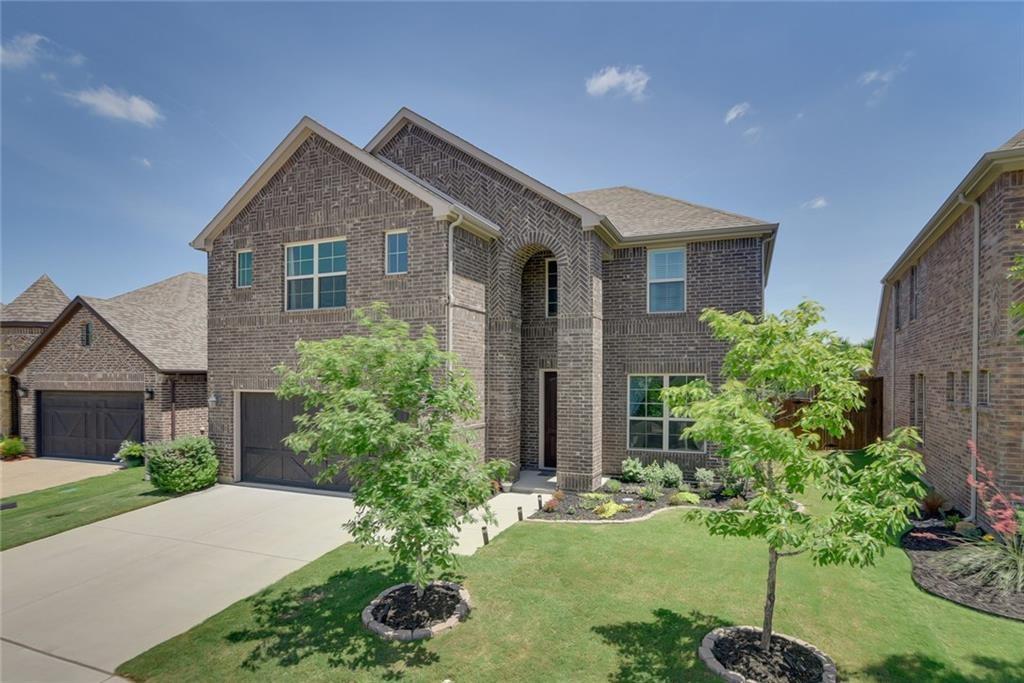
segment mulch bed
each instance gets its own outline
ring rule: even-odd
[[[1005,595],[949,575],[947,567],[948,560],[942,556],[966,540],[943,526],[914,527],[902,537],[902,546],[912,562],[912,578],[919,587],[926,591],[962,605],[981,611],[1017,620],[1024,621],[1024,595]]]
[[[662,495],[655,501],[643,500],[639,495],[642,485],[625,484],[620,492],[607,495],[617,503],[628,506],[628,510],[616,514],[610,518],[602,518],[593,511],[594,504],[579,493],[564,491],[564,497],[554,511],[535,510],[528,516],[532,519],[539,519],[569,521],[619,521],[639,518],[650,514],[655,511],[669,507],[668,501],[672,494],[676,493],[677,489],[664,489]],[[724,509],[728,507],[730,498],[719,496],[700,500],[700,507],[715,509]]]
[[[445,621],[454,615],[460,599],[457,589],[430,583],[420,596],[415,586],[403,586],[384,596],[372,610],[373,619],[395,629],[405,629],[412,630],[426,628]]]
[[[763,683],[817,683],[822,680],[824,668],[820,659],[805,646],[773,635],[770,645],[770,650],[767,654],[760,649],[760,633],[745,631],[731,631],[718,637],[712,649],[715,658],[728,670],[742,675],[749,679]]]

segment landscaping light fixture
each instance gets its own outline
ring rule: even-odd
[[[154,389],[150,388],[146,388],[144,391],[145,395],[145,400],[153,400],[155,397],[155,393]]]
[[[218,402],[218,397],[214,392],[210,392],[208,399],[208,404],[209,408],[213,408],[217,406]]]

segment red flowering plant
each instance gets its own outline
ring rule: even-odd
[[[1024,594],[1024,506],[1024,497],[1017,494],[1004,492],[998,485],[994,472],[986,466],[978,453],[976,445],[973,441],[968,441],[968,446],[977,464],[977,476],[968,476],[968,483],[976,492],[992,529],[996,536],[990,540],[977,540],[963,543],[955,549],[950,567],[953,577],[961,578],[981,588],[988,588],[1003,594]]]

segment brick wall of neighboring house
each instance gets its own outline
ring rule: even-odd
[[[472,426],[476,433],[477,444],[483,453],[486,443],[486,423],[484,416],[486,401],[486,363],[487,299],[486,295],[490,254],[486,241],[460,228],[454,228],[452,300],[452,349],[458,356],[460,366],[468,371],[476,388],[479,410],[479,416]]]
[[[719,384],[721,362],[727,348],[724,343],[714,340],[706,326],[697,319],[704,308],[715,307],[730,313],[745,310],[757,314],[762,313],[764,304],[762,282],[763,270],[761,237],[692,243],[686,246],[686,310],[681,313],[647,314],[647,249],[643,247],[616,249],[611,260],[605,263],[604,292],[604,454],[603,467],[606,474],[620,474],[622,459],[635,456],[645,462],[670,460],[678,464],[689,477],[695,468],[716,464],[710,453],[670,453],[627,449],[627,377],[631,374],[702,374],[713,384]]]
[[[206,434],[208,417],[207,380],[205,373],[162,375],[159,395],[162,425],[163,438],[172,438],[186,436],[197,436]]]
[[[523,324],[523,267],[538,253],[549,251],[557,258],[560,277],[560,309],[557,324],[557,364],[559,376],[558,431],[558,482],[569,489],[591,489],[599,482],[601,471],[601,314],[600,293],[602,245],[594,234],[583,231],[580,219],[571,213],[436,136],[413,125],[407,125],[379,150],[381,155],[502,226],[502,238],[489,245],[489,269],[485,295],[487,304],[486,375],[487,457],[504,457],[519,462],[523,457],[523,348],[532,344],[526,336],[535,330]]]
[[[17,397],[13,392],[12,378],[4,371],[12,362],[18,358],[45,329],[45,325],[26,327],[22,326],[14,327],[5,326],[0,326],[0,435],[10,434],[14,425],[14,411],[19,403]]]
[[[216,406],[210,409],[209,430],[221,460],[221,477],[231,480],[239,477],[234,458],[234,403],[236,391],[271,390],[279,384],[273,367],[295,361],[294,343],[299,339],[334,338],[357,331],[352,309],[380,301],[389,303],[392,315],[412,323],[414,331],[432,324],[442,345],[446,343],[447,251],[447,223],[435,221],[430,207],[316,135],[307,140],[215,241],[208,259],[208,390],[217,396]],[[345,236],[348,241],[347,308],[285,312],[284,297],[285,244]],[[401,275],[384,276],[385,230],[409,229],[409,273]],[[253,250],[253,287],[235,289],[235,254],[240,248]]]
[[[973,213],[968,208],[916,262],[917,317],[911,320],[911,291],[909,269],[900,274],[900,302],[901,324],[894,337],[892,289],[888,289],[889,306],[881,335],[876,373],[885,378],[885,429],[912,424],[911,375],[924,377],[924,454],[927,480],[963,512],[970,508],[970,491],[966,481],[971,464],[967,444],[970,432],[969,386],[965,375],[971,368]],[[997,470],[1001,484],[1016,493],[1024,493],[1024,350],[1014,333],[1019,326],[1009,319],[1008,308],[1011,300],[1024,298],[1024,285],[1006,280],[1013,253],[1024,249],[1016,224],[1024,215],[1024,171],[1003,174],[980,196],[981,214],[979,367],[990,376],[990,405],[979,407],[978,446],[982,459]],[[954,373],[952,402],[947,396],[947,373]],[[895,341],[895,370],[892,362]]]
[[[19,382],[29,390],[29,396],[20,400],[21,432],[29,454],[37,455],[37,417],[38,391],[96,391],[143,392],[148,388],[154,391],[154,399],[144,401],[144,437],[146,441],[170,439],[170,402],[168,378],[157,370],[106,323],[83,306],[73,315],[17,374]],[[185,392],[186,397],[192,394],[184,411],[184,421],[178,421],[178,434],[197,433],[205,427],[205,402],[197,403],[195,396],[205,394],[205,375],[194,375],[187,382],[192,388]],[[92,323],[92,343],[88,346],[82,345],[82,328],[87,323]]]

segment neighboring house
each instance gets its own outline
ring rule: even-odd
[[[20,430],[19,419],[17,381],[8,374],[7,369],[60,313],[69,302],[68,296],[44,273],[15,299],[0,308],[0,435],[18,434]]]
[[[222,479],[310,486],[317,471],[281,444],[300,406],[278,402],[271,392],[279,383],[273,366],[295,362],[295,340],[336,337],[357,331],[351,310],[380,300],[415,329],[431,324],[445,347],[455,351],[475,381],[483,413],[475,428],[486,458],[508,458],[524,468],[554,469],[561,488],[593,489],[604,475],[618,474],[625,456],[674,461],[689,471],[710,461],[706,446],[679,436],[687,421],[668,417],[658,397],[660,387],[704,376],[717,383],[724,348],[697,319],[708,306],[761,313],[776,224],[625,187],[567,195],[550,188],[405,108],[363,149],[305,117],[191,244],[208,253],[210,433],[219,451]],[[347,488],[344,476],[333,487]]]
[[[31,455],[110,460],[122,440],[146,441],[161,440],[183,435],[205,433],[207,420],[206,372],[206,277],[196,273],[185,273],[109,299],[79,296],[66,305],[50,326],[11,364],[10,373],[19,380],[21,434]]]
[[[1009,318],[1010,301],[1024,299],[1024,284],[1006,279],[1014,254],[1024,250],[1024,241],[1015,226],[1024,216],[1024,134],[1023,130],[1003,146],[983,155],[885,275],[874,347],[875,374],[884,378],[886,432],[896,426],[915,425],[922,434],[927,481],[960,510],[974,515],[977,503],[966,480],[975,468],[967,443],[973,437],[982,457],[1005,489],[1024,495],[1024,348],[1015,334],[1022,324]]]

